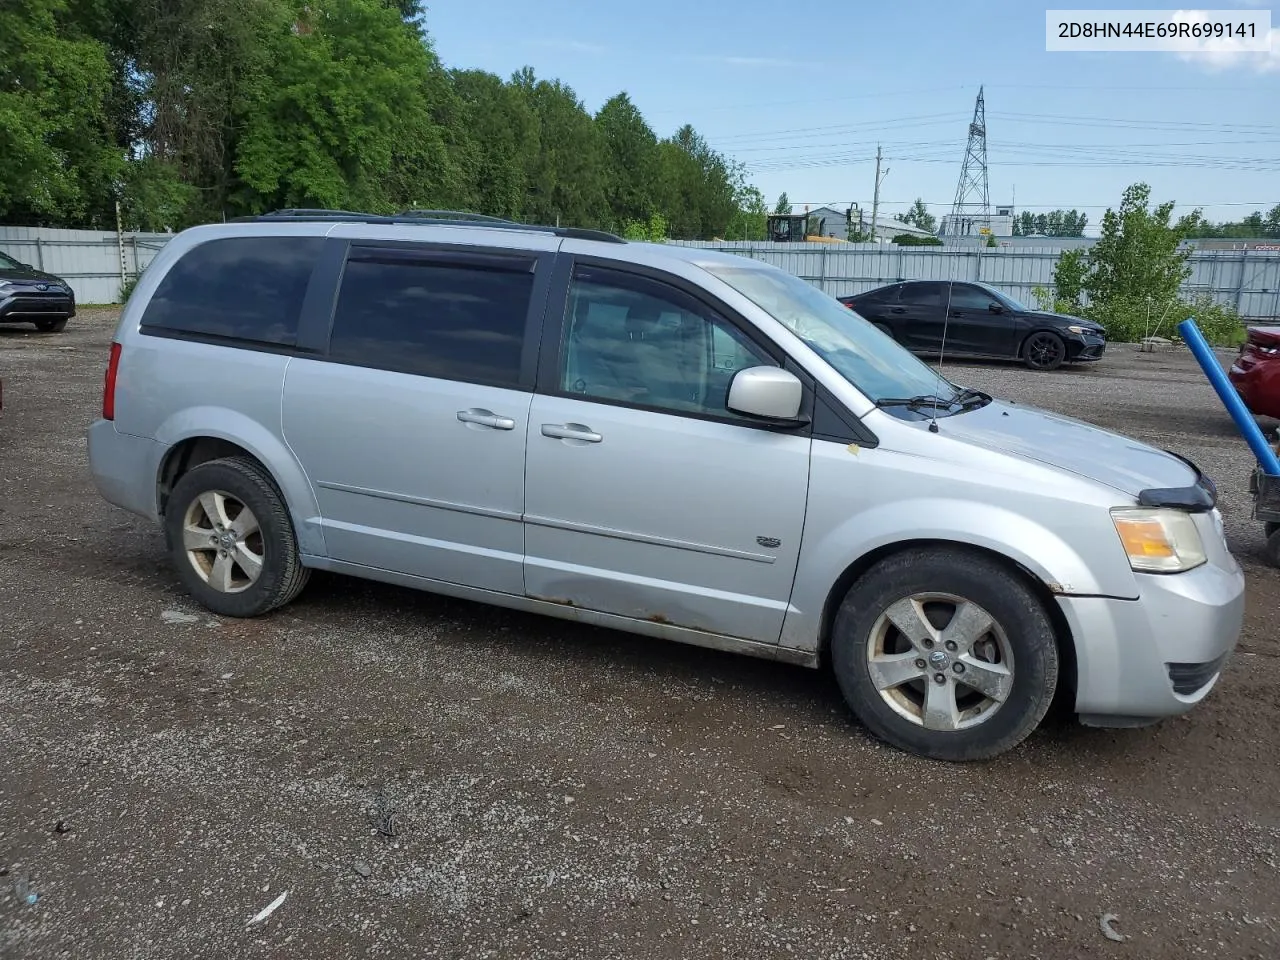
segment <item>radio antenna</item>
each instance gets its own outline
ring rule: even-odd
[[[929,425],[930,432],[937,433],[938,429],[937,421],[938,397],[943,381],[942,370],[944,361],[950,313],[950,305],[952,297],[953,280],[949,279],[947,283],[947,293],[944,310],[944,321],[937,372],[938,385],[935,390],[933,408],[933,416]]]

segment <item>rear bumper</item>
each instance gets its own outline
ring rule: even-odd
[[[1137,718],[1156,719],[1188,712],[1212,690],[1241,633],[1244,611],[1244,573],[1239,569],[1207,564],[1186,573],[1173,575],[1135,575],[1141,592],[1138,600],[1085,597],[1059,597],[1059,604],[1074,636],[1078,667],[1076,710],[1087,722],[1103,725],[1132,725]]]
[[[157,499],[157,476],[164,448],[155,441],[117,432],[113,421],[97,420],[88,430],[88,455],[90,470],[96,489],[105,500],[132,513],[155,521],[159,519]]]

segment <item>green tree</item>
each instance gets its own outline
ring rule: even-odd
[[[936,217],[929,213],[926,206],[921,198],[917,198],[912,207],[904,214],[898,218],[902,222],[916,226],[931,233],[935,233],[937,226]]]
[[[785,191],[780,194],[773,210],[774,215],[784,216],[791,214],[791,203]]]
[[[1273,238],[1280,238],[1280,204],[1277,204],[1270,209],[1267,215],[1265,227],[1266,232],[1266,236]]]
[[[427,79],[439,66],[431,50],[393,8],[378,0],[317,0],[299,13],[291,28],[276,29],[270,38],[270,64],[251,84],[241,116],[242,135],[235,167],[241,181],[234,204],[245,213],[280,207],[331,207],[389,211],[408,203],[430,205],[457,188],[457,168],[452,164],[441,132],[432,119],[427,93]],[[404,183],[404,170],[412,170],[411,183]],[[403,189],[390,187],[399,178]]]
[[[605,180],[606,162],[604,145],[600,132],[572,89],[558,80],[538,80],[531,68],[525,67],[514,76],[513,83],[527,99],[537,120],[541,147],[532,168],[526,210],[529,217],[539,222],[588,227],[608,225],[609,217]]]
[[[605,158],[605,193],[611,221],[618,223],[645,220],[654,208],[654,180],[657,170],[657,137],[625,92],[616,95],[606,102],[594,118],[602,138]]]
[[[1054,282],[1058,299],[1070,303],[1076,310],[1081,306],[1085,278],[1089,268],[1087,251],[1082,247],[1063,251],[1055,265]]]
[[[539,161],[541,131],[539,121],[528,98],[515,86],[488,72],[476,70],[460,70],[452,73],[451,84],[460,105],[460,127],[465,133],[466,143],[459,156],[464,182],[461,192],[461,205],[475,212],[517,220],[526,217],[531,179]]]
[[[1100,236],[1089,252],[1089,272],[1082,285],[1092,302],[1100,304],[1134,303],[1148,300],[1162,304],[1176,300],[1179,288],[1191,271],[1186,262],[1191,250],[1182,243],[1194,230],[1199,218],[1197,211],[1173,221],[1174,202],[1169,201],[1150,209],[1150,187],[1139,182],[1126,189],[1118,211],[1109,208],[1103,217]]]
[[[113,143],[106,105],[111,75],[104,45],[83,35],[69,21],[66,0],[9,0],[0,11],[0,37],[6,38],[0,62],[0,217],[11,223],[104,226],[100,213],[114,195],[123,169],[124,154]]]

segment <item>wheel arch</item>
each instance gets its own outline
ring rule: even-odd
[[[318,523],[308,521],[319,516],[319,509],[311,486],[300,466],[282,442],[254,425],[264,436],[255,439],[251,432],[232,432],[219,429],[190,429],[176,432],[166,439],[166,449],[157,469],[155,495],[158,516],[164,517],[170,492],[181,477],[199,464],[226,457],[244,457],[256,463],[272,481],[291,515],[300,550],[304,554],[325,555],[323,537]]]
[[[1077,663],[1074,637],[1066,618],[1057,602],[1053,588],[1033,571],[1015,559],[985,546],[943,538],[916,538],[885,544],[869,551],[846,566],[833,584],[824,602],[820,622],[818,664],[824,670],[830,668],[830,652],[833,626],[837,612],[847,593],[876,564],[896,554],[909,550],[923,548],[946,549],[972,553],[994,561],[1019,578],[1038,598],[1052,626],[1060,660],[1059,682],[1053,710],[1069,709],[1074,705],[1077,682]]]

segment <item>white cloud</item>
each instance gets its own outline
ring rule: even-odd
[[[1280,72],[1280,28],[1272,27],[1269,32],[1270,51],[1244,50],[1245,41],[1240,38],[1205,39],[1196,43],[1196,49],[1178,51],[1175,55],[1185,62],[1196,64],[1211,72],[1221,72],[1234,69],[1242,69],[1260,73]],[[1172,18],[1178,22],[1199,23],[1207,19],[1201,11],[1181,10]]]

